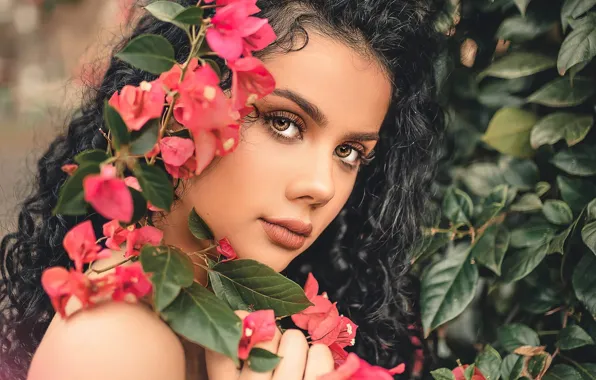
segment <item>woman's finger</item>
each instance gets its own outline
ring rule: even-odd
[[[239,380],[267,380],[271,379],[272,371],[261,373],[255,372],[251,370],[249,366],[245,363],[241,371]],[[269,351],[276,354],[278,350],[279,343],[281,339],[281,333],[277,327],[275,330],[275,335],[273,339],[269,341],[258,343],[255,347],[261,348]]]
[[[206,349],[205,352],[206,366],[209,380],[230,380],[239,379],[240,371],[231,359],[222,354]],[[249,313],[245,311],[239,310],[234,312],[243,320]]]
[[[304,380],[316,380],[317,377],[330,372],[334,369],[334,361],[330,350],[325,344],[314,344],[309,348],[307,359]]]
[[[308,349],[308,343],[304,335],[301,331],[294,329],[290,329],[285,331],[281,338],[277,354],[278,356],[282,357],[281,361],[274,371],[273,378],[272,380],[302,380],[305,369]]]

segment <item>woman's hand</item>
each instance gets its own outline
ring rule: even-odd
[[[273,340],[256,345],[256,346],[267,350],[283,358],[273,372],[262,373],[254,372],[246,364],[241,371],[237,370],[232,360],[221,354],[206,349],[206,363],[209,380],[315,380],[319,376],[332,371],[334,367],[333,359],[329,348],[321,343],[309,346],[303,333],[299,330],[289,329],[282,335],[278,329]],[[237,314],[243,319],[248,312],[238,311]]]

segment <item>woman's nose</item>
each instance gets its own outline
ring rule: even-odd
[[[292,201],[300,200],[314,207],[321,207],[328,203],[335,195],[335,187],[333,175],[334,164],[333,159],[330,155],[323,158],[321,154],[317,157],[314,155],[307,159],[302,161],[292,169],[295,171],[290,177],[291,179],[286,189],[286,198]]]

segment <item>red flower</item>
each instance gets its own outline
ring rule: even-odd
[[[313,343],[322,343],[329,346],[335,343],[341,348],[355,344],[355,337],[358,326],[352,322],[348,317],[340,316],[335,303],[331,303],[328,299],[326,294],[317,295],[319,287],[317,282],[313,275],[309,273],[304,289],[306,296],[314,305],[309,307],[297,314],[292,315],[291,318],[298,327],[307,330],[311,338]]]
[[[348,352],[338,344],[334,343],[329,346],[330,351],[331,351],[335,366],[336,369],[340,366],[346,361],[348,354]]]
[[[165,163],[174,166],[181,166],[185,164],[189,158],[193,156],[194,150],[194,145],[192,140],[179,137],[165,137],[159,142],[162,157]]]
[[[66,173],[70,176],[74,174],[74,172],[78,169],[78,165],[76,164],[66,164],[61,167],[61,170]]]
[[[127,186],[123,180],[116,177],[116,168],[111,165],[104,165],[101,170],[100,174],[86,176],[83,181],[84,195],[84,199],[91,204],[96,211],[107,219],[115,219],[125,222],[129,222],[132,218],[134,209],[132,196]]]
[[[273,310],[260,310],[251,313],[246,316],[243,321],[242,336],[239,344],[238,353],[238,357],[243,360],[247,359],[253,346],[258,343],[272,340],[275,335],[276,324],[275,323],[275,316]]]
[[[140,249],[146,244],[155,245],[159,245],[163,237],[163,231],[151,226],[145,226],[140,228],[139,228],[132,231],[128,234],[126,248],[125,257],[138,256],[140,253]]]
[[[91,221],[87,220],[77,225],[67,232],[63,240],[63,245],[70,259],[74,261],[76,270],[81,272],[84,264],[89,263],[100,258],[105,257],[99,254],[101,250],[101,246],[96,243],[96,238]]]
[[[459,366],[452,370],[453,375],[455,376],[455,380],[465,380],[465,376],[464,374],[465,370],[470,366],[468,365],[462,365],[464,366]],[[475,367],[474,372],[472,376],[472,380],[487,380],[479,369]]]
[[[120,246],[125,242],[127,237],[130,232],[129,228],[123,228],[120,224],[118,220],[113,220],[108,222],[103,225],[103,234],[107,239],[105,245],[109,248],[115,250],[120,250]],[[134,229],[134,226],[131,227]]]
[[[222,262],[233,260],[237,258],[237,255],[227,238],[224,238],[218,241],[218,245],[216,249],[218,253],[227,258]]]
[[[90,283],[88,278],[82,273],[72,270],[68,271],[64,268],[60,267],[54,267],[46,269],[43,273],[41,280],[42,286],[48,295],[55,310],[64,318],[66,317],[66,306],[71,297],[76,297],[84,306],[88,304],[90,295],[89,288]]]
[[[193,177],[197,168],[197,162],[194,156],[188,159],[183,165],[179,166],[175,166],[165,163],[165,168],[168,173],[174,178],[187,179]]]
[[[193,135],[195,145],[196,167],[195,174],[199,174],[211,163],[215,156],[223,156],[233,151],[238,144],[239,138],[239,126],[231,124],[223,128],[209,131],[200,131]]]
[[[152,289],[152,285],[143,271],[141,263],[136,262],[132,264],[124,266],[117,266],[115,269],[114,277],[115,289],[111,299],[118,301],[129,300],[134,301],[150,293]]]
[[[143,81],[138,87],[127,85],[123,87],[120,93],[115,92],[109,101],[109,105],[115,108],[119,113],[129,130],[134,131],[138,131],[151,119],[157,118],[161,116],[163,110],[165,93],[159,81],[149,82]]]
[[[178,90],[180,94],[179,98],[174,107],[174,116],[178,122],[195,133],[201,130],[213,130],[221,128],[231,124],[235,124],[240,115],[236,112],[233,112],[230,99],[227,98],[219,86],[219,79],[217,75],[209,65],[199,66],[193,71],[187,71],[184,80],[179,85]]]
[[[379,380],[393,380],[393,374],[402,374],[405,370],[405,364],[401,364],[390,370],[380,367],[371,365],[365,361],[361,359],[354,353],[350,353],[343,364],[338,368],[332,372],[319,377],[318,380],[368,380],[372,379]]]
[[[245,1],[227,2],[229,4],[217,9],[215,16],[211,20],[213,27],[207,30],[206,35],[207,42],[213,51],[223,58],[229,61],[233,61],[239,58],[242,54],[249,55],[253,51],[260,50],[264,48],[274,41],[276,37],[274,32],[266,19],[262,19],[249,16],[256,13],[260,10],[256,5],[256,0]]]
[[[252,111],[251,105],[257,100],[272,92],[275,88],[275,81],[272,75],[269,73],[260,60],[254,57],[247,57],[236,60],[238,61],[227,63],[233,73],[232,84],[232,93],[234,109],[239,111],[244,117]]]

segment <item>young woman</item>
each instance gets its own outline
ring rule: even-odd
[[[211,227],[216,237],[227,237],[240,258],[255,258],[303,285],[307,272],[312,272],[341,311],[360,326],[354,351],[370,363],[388,367],[410,360],[413,351],[405,329],[411,318],[411,303],[406,294],[407,251],[416,237],[434,170],[437,142],[443,123],[435,98],[434,66],[441,40],[434,28],[438,0],[258,0],[259,16],[268,19],[278,39],[265,49],[255,53],[276,80],[276,91],[255,103],[254,112],[247,117],[241,131],[241,140],[235,152],[213,162],[201,175],[183,183],[171,212],[153,214],[154,224],[164,231],[164,242],[190,252],[201,248],[187,227],[187,215],[193,207]],[[103,102],[125,85],[155,78],[113,58],[102,82],[69,125],[67,132],[56,139],[40,160],[34,193],[22,204],[17,231],[4,237],[0,248],[3,280],[0,284],[0,355],[0,378],[10,379],[70,379],[285,379],[311,379],[333,368],[330,351],[323,345],[308,346],[303,334],[291,329],[264,346],[284,358],[274,373],[260,374],[245,370],[238,374],[230,360],[179,340],[166,324],[141,305],[107,303],[66,321],[57,316],[40,285],[41,271],[52,265],[68,266],[69,260],[62,247],[63,235],[78,222],[75,217],[52,216],[59,189],[68,176],[60,169],[82,150],[107,147],[101,131]],[[187,41],[183,31],[148,15],[140,20],[132,36],[147,33],[162,35],[172,43],[180,60],[188,55]],[[94,213],[88,216],[97,228],[107,221]],[[199,281],[206,275],[197,269],[196,277]]]

